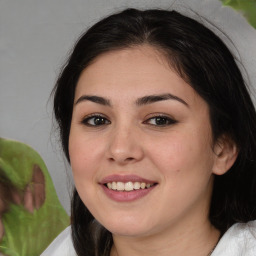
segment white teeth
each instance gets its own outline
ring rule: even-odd
[[[140,182],[136,182],[133,184],[133,188],[136,190],[140,189]]]
[[[133,189],[133,183],[132,182],[128,182],[126,183],[125,184],[125,191],[132,191]]]
[[[141,189],[145,189],[146,185],[146,183],[141,183]]]
[[[116,183],[117,185],[117,190],[119,191],[123,191],[125,187],[125,184],[122,182],[118,182]]]
[[[125,182],[121,182],[117,181],[119,182],[111,182],[107,183],[107,186],[109,189],[121,191],[129,191],[143,189],[147,188],[147,189],[154,185],[153,184],[142,182],[129,182],[123,183]]]
[[[117,186],[116,182],[112,182],[111,189],[113,190],[117,190]]]

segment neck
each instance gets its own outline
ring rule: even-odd
[[[154,235],[135,237],[119,236],[113,235],[113,239],[114,243],[111,252],[110,256],[131,256],[129,255],[138,256],[145,255],[149,256],[153,255],[164,256],[181,256],[179,255],[188,256],[206,256],[210,255],[212,250],[215,246],[218,241],[220,234],[220,232],[216,229],[207,221],[203,227],[199,225],[195,226],[189,225],[185,228],[183,232],[179,232],[178,230],[172,229],[171,232],[168,230],[159,234],[155,233]]]

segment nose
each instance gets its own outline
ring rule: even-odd
[[[125,165],[129,163],[133,163],[139,161],[144,157],[144,153],[139,133],[136,129],[137,128],[132,129],[132,127],[122,127],[124,128],[119,127],[118,129],[113,130],[111,135],[109,138],[108,155],[108,159],[113,162],[115,162],[120,165]]]

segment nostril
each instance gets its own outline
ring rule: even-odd
[[[121,160],[121,162],[130,162],[134,160],[134,158],[133,157],[129,157],[127,158],[123,158],[125,159]],[[114,158],[113,157],[109,158],[110,161],[113,162],[118,161]],[[118,160],[120,161],[120,159]]]

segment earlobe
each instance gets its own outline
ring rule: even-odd
[[[217,175],[222,175],[226,173],[232,166],[235,162],[237,158],[238,152],[237,146],[236,146],[235,142],[226,136],[222,136],[216,143],[214,147],[215,158],[213,167],[212,172]]]

